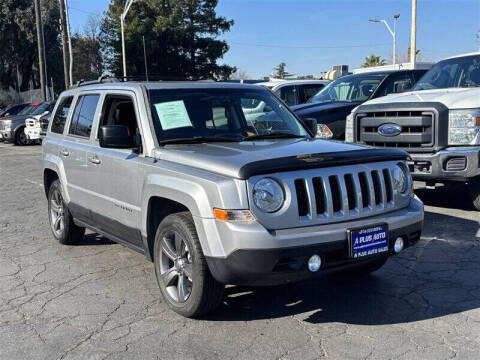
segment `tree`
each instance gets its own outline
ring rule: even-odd
[[[244,70],[240,69],[236,69],[236,70],[230,77],[230,79],[237,80],[245,80],[249,78],[249,77],[248,73]]]
[[[0,5],[0,86],[5,89],[17,87],[17,67],[19,74],[20,82],[19,91],[27,91],[31,82],[35,88],[39,86],[38,62],[38,53],[36,39],[35,19],[32,0],[1,0]],[[48,84],[52,77],[57,89],[61,86],[63,77],[61,62],[61,54],[58,21],[59,22],[58,0],[42,0],[41,7],[45,43]]]
[[[386,61],[385,59],[381,59],[381,56],[376,56],[375,54],[371,54],[370,56],[365,58],[365,63],[362,64],[362,67],[365,68],[371,67],[378,66],[386,65]]]
[[[72,36],[72,49],[74,62],[73,73],[74,82],[81,80],[92,80],[97,78],[103,74],[103,61],[100,47],[100,43],[98,38],[100,30],[100,18],[97,16],[90,16],[84,29],[82,34],[77,33]]]
[[[275,78],[284,79],[288,77],[292,76],[294,75],[289,73],[285,70],[286,68],[286,64],[285,62],[281,62],[278,66],[273,69],[274,71],[273,75]]]
[[[168,79],[183,78],[207,79],[216,78],[227,78],[235,71],[234,67],[218,64],[217,61],[222,58],[229,48],[226,42],[216,38],[230,29],[234,21],[217,16],[215,10],[218,0],[149,0],[151,1],[134,2],[125,20],[125,39],[127,59],[127,74],[132,75],[145,74],[143,52],[142,35],[145,39],[149,74]],[[101,26],[101,38],[102,50],[107,70],[116,75],[122,75],[122,64],[120,22],[120,17],[126,0],[112,0]]]

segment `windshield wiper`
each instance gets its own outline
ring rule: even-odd
[[[196,137],[182,138],[176,138],[159,141],[159,145],[178,144],[192,144],[212,142],[238,142],[241,140],[237,138],[223,137],[216,137],[210,136],[212,137],[204,136],[194,136]]]
[[[284,138],[302,138],[306,139],[307,137],[305,136],[288,133],[276,132],[271,132],[273,133],[262,134],[258,134],[244,137],[241,141],[257,140],[266,139],[274,139],[279,138],[277,139]]]

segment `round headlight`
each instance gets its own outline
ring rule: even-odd
[[[271,213],[276,211],[280,209],[283,204],[284,200],[284,195],[283,190],[280,184],[276,181],[270,178],[263,178],[255,183],[253,190],[253,200],[256,206],[261,210],[265,212]]]
[[[408,183],[408,173],[406,168],[403,164],[399,164],[394,167],[393,172],[393,185],[395,190],[400,193],[404,193],[407,191]]]

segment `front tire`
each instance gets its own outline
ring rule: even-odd
[[[211,274],[202,250],[191,214],[187,211],[167,216],[159,225],[156,233],[154,249],[154,259],[157,281],[164,299],[170,308],[182,316],[192,318],[208,313],[220,305],[223,297],[224,285],[216,281]]]
[[[15,140],[14,138],[15,145],[21,146],[25,146],[29,144],[30,143],[25,133],[25,127],[22,127],[16,131],[15,136]]]
[[[471,200],[474,207],[477,211],[480,211],[480,176],[469,181],[468,186]]]
[[[63,200],[60,182],[58,179],[53,181],[49,189],[48,198],[48,207],[49,221],[52,232],[53,235],[58,242],[66,245],[78,243],[84,238],[85,228],[77,226],[74,223],[73,218]]]

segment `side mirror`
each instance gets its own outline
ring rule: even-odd
[[[99,136],[99,142],[101,147],[108,148],[136,148],[137,146],[134,141],[134,137],[130,135],[128,127],[120,125],[105,125],[100,127]]]
[[[43,116],[49,114],[49,113],[48,109],[47,111],[44,111],[41,116]]]
[[[316,135],[318,130],[317,125],[317,120],[314,118],[306,118],[302,120],[310,132],[315,138]]]

